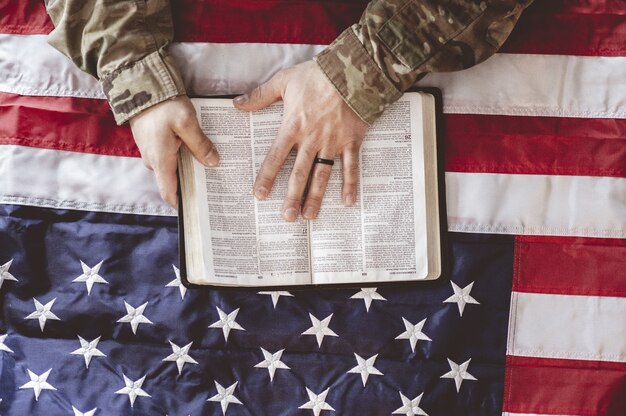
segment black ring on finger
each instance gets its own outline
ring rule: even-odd
[[[320,157],[316,157],[314,161],[314,163],[327,164],[325,165],[333,166],[334,164],[334,160],[321,158]]]

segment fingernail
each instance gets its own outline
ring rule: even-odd
[[[234,103],[237,104],[244,104],[247,100],[247,95],[243,94],[245,95],[241,95],[234,98]]]
[[[288,208],[283,212],[283,216],[286,221],[294,221],[297,219],[298,213],[296,209],[294,208]]]
[[[268,192],[267,188],[263,187],[259,187],[254,190],[254,194],[257,199],[264,199],[267,197],[268,193]]]
[[[355,199],[353,195],[352,194],[348,194],[343,197],[343,201],[344,205],[349,207],[354,205],[355,201]]]
[[[211,167],[217,166],[219,161],[219,155],[215,148],[213,148],[205,157],[205,164]]]
[[[314,219],[315,215],[315,211],[313,207],[306,207],[303,214],[304,217],[309,220]]]

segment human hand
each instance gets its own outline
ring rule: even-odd
[[[177,179],[176,175],[177,163],[177,152],[182,143],[186,145],[197,160],[205,166],[216,166],[219,161],[219,155],[214,146],[202,131],[198,123],[195,110],[188,96],[178,96],[150,107],[130,119],[130,126],[144,163],[147,168],[154,171],[159,191],[162,198],[173,207],[177,207]]]
[[[309,61],[278,72],[268,81],[247,94],[234,99],[234,107],[246,111],[257,111],[281,99],[285,102],[283,119],[276,138],[273,142],[262,164],[254,184],[254,194],[259,200],[267,197],[280,170],[292,149],[297,149],[296,160],[288,181],[288,188],[281,210],[283,218],[288,221],[296,221],[301,211],[306,219],[313,219],[317,216],[329,180],[332,166],[314,162],[316,157],[333,160],[338,155],[342,155],[343,173],[342,202],[347,206],[353,205],[356,199],[357,189],[359,151],[367,125],[345,102],[315,62]],[[306,200],[302,201],[309,175],[313,171]]]

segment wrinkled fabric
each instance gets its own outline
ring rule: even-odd
[[[362,298],[353,298],[360,288],[305,288],[280,297],[274,305],[270,296],[259,294],[260,288],[194,288],[181,293],[179,287],[171,285],[178,263],[176,218],[172,217],[52,209],[24,206],[0,205],[0,267],[12,258],[9,271],[18,281],[5,281],[0,292],[0,334],[8,334],[4,344],[14,352],[0,351],[0,413],[12,416],[53,416],[72,415],[72,405],[84,413],[97,407],[96,416],[165,415],[223,415],[219,402],[209,401],[217,393],[215,382],[226,388],[236,383],[234,395],[242,404],[230,403],[225,416],[313,416],[312,410],[298,410],[308,399],[307,388],[317,393],[330,389],[326,400],[336,412],[322,411],[320,416],[388,416],[402,405],[399,390],[411,399],[426,390],[419,407],[432,416],[502,415],[507,335],[513,267],[514,236],[450,233],[451,264],[449,278],[382,287],[378,292],[385,300],[373,300],[368,308]],[[472,359],[468,370],[477,380],[465,380],[458,393],[451,378],[440,378],[450,370],[448,358],[459,364]],[[32,389],[20,389],[28,380],[27,368],[38,375],[52,368],[47,380],[57,391],[43,390],[36,401]],[[461,317],[456,302],[444,303],[453,293],[452,281],[462,287],[472,286],[471,296],[480,304],[467,304]],[[383,375],[371,375],[364,386],[360,374],[348,372],[358,364],[354,354],[367,358],[378,355],[375,366]],[[329,328],[338,336],[325,336],[320,347],[315,336],[301,334],[312,326],[310,315],[321,320],[331,315]],[[124,375],[134,381],[146,376],[141,388],[152,397],[138,396],[131,409],[128,395],[114,393],[124,387]],[[60,320],[47,319],[43,333],[37,320],[24,318],[35,310],[34,299],[46,305],[55,298],[51,310]],[[285,349],[280,359],[289,369],[278,368],[271,381],[267,368],[255,366],[264,360],[261,348],[273,353]],[[118,322],[127,312],[125,302],[136,308],[146,303],[144,316],[152,322],[139,324],[135,333],[128,322]],[[163,360],[173,352],[170,342],[182,347],[192,342],[189,354],[197,363],[185,363],[180,372],[175,362]],[[71,353],[81,346],[78,337],[91,341],[99,337],[97,348],[107,356],[93,356],[87,368],[83,356]],[[82,272],[81,262],[96,271],[108,283],[95,283],[88,294],[85,282],[74,281]],[[219,320],[218,308],[229,315],[237,310],[235,320],[244,330],[232,329],[226,339],[222,328],[212,325]],[[419,339],[413,347],[405,333],[405,321],[416,324],[424,320],[423,331],[430,340]]]
[[[355,112],[366,122],[371,123],[392,103],[419,78],[429,72],[446,72],[466,69],[483,61],[495,53],[503,44],[523,11],[533,0],[493,0],[489,1],[435,0],[378,0],[370,2],[359,23],[346,30],[325,50],[316,57],[317,62],[338,91]]]
[[[373,0],[368,5],[359,22],[346,30],[326,49],[316,57],[316,61],[347,103],[364,121],[371,123],[392,103],[419,78],[429,72],[444,72],[465,69],[483,61],[495,53],[505,41],[523,11],[533,0],[492,0],[488,1],[436,0]],[[101,2],[90,0],[57,0],[47,2],[48,11],[56,27],[49,37],[49,42],[70,58],[83,70],[99,78],[117,122],[121,124],[144,109],[171,97],[185,93],[181,75],[167,54],[167,47],[174,37],[169,0]]]
[[[121,124],[145,109],[166,99],[186,93],[178,70],[167,53],[167,47],[173,38],[173,27],[169,1],[163,0],[105,2],[93,0],[49,0],[46,4],[48,12],[56,27],[49,35],[49,43],[67,56],[83,70],[97,77],[110,104],[117,123]]]

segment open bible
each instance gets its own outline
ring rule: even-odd
[[[256,200],[252,194],[254,179],[281,123],[283,104],[276,104],[255,113],[242,112],[234,108],[230,99],[216,98],[193,98],[202,129],[217,147],[221,158],[218,168],[204,168],[183,145],[179,154],[181,257],[181,272],[184,281],[191,284],[227,286],[284,286],[318,284],[359,284],[434,279],[440,276],[442,267],[435,122],[435,98],[430,94],[409,92],[387,109],[381,118],[368,128],[360,155],[360,175],[356,203],[351,207],[343,207],[341,197],[342,165],[340,156],[336,160],[318,217],[310,222],[301,218],[292,224],[282,220],[280,210],[296,152],[291,153],[266,200]]]

